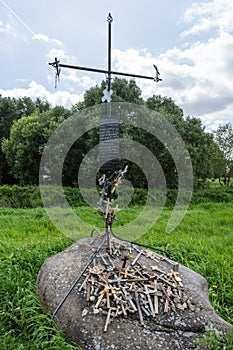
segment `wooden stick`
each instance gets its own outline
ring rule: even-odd
[[[110,308],[110,300],[109,293],[109,289],[107,289],[106,292],[107,308]]]
[[[169,302],[167,298],[166,299],[164,309],[164,313],[167,313],[169,310]]]
[[[147,297],[151,311],[152,316],[155,317],[155,314],[152,302],[150,295],[150,293],[148,289],[147,285],[144,286]]]
[[[142,326],[144,326],[144,322],[142,313],[139,301],[139,299],[137,291],[135,289],[135,298],[138,311],[140,322]]]
[[[137,256],[135,258],[132,263],[132,266],[135,265],[135,264],[142,254],[143,252],[143,250],[141,250]]]
[[[100,295],[97,302],[95,306],[95,309],[99,309],[98,308],[104,296],[104,293]]]
[[[90,276],[90,274],[88,274],[85,278],[83,282],[78,289],[79,293],[80,292],[88,280]]]
[[[154,306],[155,314],[158,314],[159,312],[158,305],[158,301],[157,290],[158,292],[157,285],[157,280],[154,280],[154,287],[155,291],[154,300]]]
[[[107,332],[107,329],[110,322],[111,310],[112,312],[111,307],[108,311],[108,313],[106,319],[104,330],[104,332]]]
[[[90,300],[91,285],[90,282],[87,282],[86,287],[86,301],[89,302]]]

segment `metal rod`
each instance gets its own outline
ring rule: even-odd
[[[108,87],[108,92],[110,92],[111,86],[111,24],[113,20],[113,19],[110,13],[109,12],[108,21],[108,85],[107,89]]]
[[[66,300],[81,278],[87,269],[95,258],[96,256],[99,252],[101,248],[106,240],[106,237],[104,236],[103,242],[100,244],[98,248],[94,251],[89,260],[85,266],[80,274],[73,283],[70,288],[65,295],[62,300],[57,307],[54,312],[52,316],[54,318],[59,310]]]
[[[79,70],[87,71],[99,73],[107,74],[110,72],[107,70],[94,68],[79,66],[70,65],[66,64],[60,64],[59,62],[59,67],[64,68],[74,69]],[[111,74],[114,75],[126,76],[136,78],[140,78],[152,80],[155,80],[155,77],[150,76],[146,76],[137,74],[120,72],[115,71],[111,71]],[[53,66],[53,63],[50,63],[48,64]]]
[[[110,13],[107,19],[108,21],[108,74],[107,85],[107,89],[109,96],[109,98],[107,102],[107,115],[110,116],[111,116],[111,97],[110,93],[111,89],[111,24],[113,20],[113,19]]]

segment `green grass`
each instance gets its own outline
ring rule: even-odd
[[[1,300],[0,315],[0,350],[23,350],[39,349],[65,350],[77,349],[65,335],[59,332],[50,316],[44,312],[36,295],[36,278],[40,267],[46,258],[55,254],[71,245],[72,241],[61,234],[53,225],[48,218],[44,209],[40,208],[34,209],[16,209],[0,208],[0,296]],[[182,222],[174,232],[169,234],[164,231],[172,209],[166,208],[155,226],[138,241],[142,243],[168,250],[173,259],[189,267],[202,275],[207,279],[209,286],[209,294],[210,300],[217,313],[227,321],[232,323],[233,317],[233,290],[232,273],[233,265],[232,261],[233,241],[233,203],[208,203],[191,206]],[[79,216],[84,219],[88,217],[90,222],[100,228],[104,226],[96,211],[84,207],[75,209]],[[119,220],[116,224],[129,221],[136,216],[141,209],[140,207],[129,207],[118,214]],[[218,341],[212,336],[212,349],[220,349]],[[228,339],[229,350],[233,339]]]
[[[44,312],[36,295],[36,277],[41,265],[47,257],[53,255],[69,246],[72,242],[62,236],[53,226],[48,219],[43,209],[6,209],[0,208],[0,232],[1,237],[0,256],[0,297],[1,301],[0,314],[0,349],[5,350],[60,349],[68,350],[77,349],[64,335],[60,333],[49,315]]]
[[[166,223],[171,211],[165,209],[164,214],[158,222],[156,226],[149,231],[141,240],[144,244],[155,245],[164,249],[168,250],[173,259],[201,274],[206,278],[209,286],[209,298],[217,313],[229,323],[233,323],[233,283],[232,279],[233,273],[233,261],[232,257],[233,247],[233,204],[208,203],[194,206],[187,213],[181,224],[171,233],[165,233]]]

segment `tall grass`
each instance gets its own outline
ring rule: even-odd
[[[64,334],[60,333],[49,315],[44,312],[36,295],[36,277],[41,265],[47,257],[53,255],[69,246],[72,242],[62,236],[49,221],[43,209],[24,210],[20,209],[0,209],[0,232],[1,237],[0,256],[0,298],[1,302],[0,315],[0,349],[3,350],[33,350],[49,349],[56,350],[65,349],[69,350],[77,348],[66,338]]]
[[[41,265],[45,259],[63,250],[72,244],[71,240],[61,234],[50,221],[43,208],[31,209],[18,209],[0,208],[0,298],[1,302],[0,313],[0,349],[7,350],[51,349],[55,350],[62,349],[66,350],[77,349],[67,337],[59,331],[49,315],[44,312],[36,295],[36,278]],[[184,219],[177,229],[171,235],[165,232],[166,224],[172,210],[166,208],[157,223],[147,234],[140,238],[141,243],[165,249],[169,252],[173,259],[191,268],[205,277],[209,285],[209,294],[210,300],[217,313],[227,321],[232,323],[233,317],[233,293],[232,270],[233,232],[233,203],[208,203],[192,206]],[[88,217],[92,224],[102,226],[101,219],[95,211],[84,207],[75,209],[78,215],[84,219]],[[119,223],[132,220],[142,208],[132,207],[126,209],[119,213]]]
[[[165,209],[164,214],[157,223],[141,240],[141,241],[150,245],[155,245],[169,251],[171,258],[201,274],[206,278],[209,286],[209,298],[217,313],[224,319],[230,323],[233,323],[233,261],[232,257],[233,247],[233,203],[206,203],[193,206],[187,213],[184,219],[175,231],[169,234],[165,232],[165,228],[170,211]]]

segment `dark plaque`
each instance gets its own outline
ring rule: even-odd
[[[99,150],[100,172],[108,174],[112,173],[117,170],[119,170],[119,116],[113,116],[101,115],[100,120],[100,139]]]

